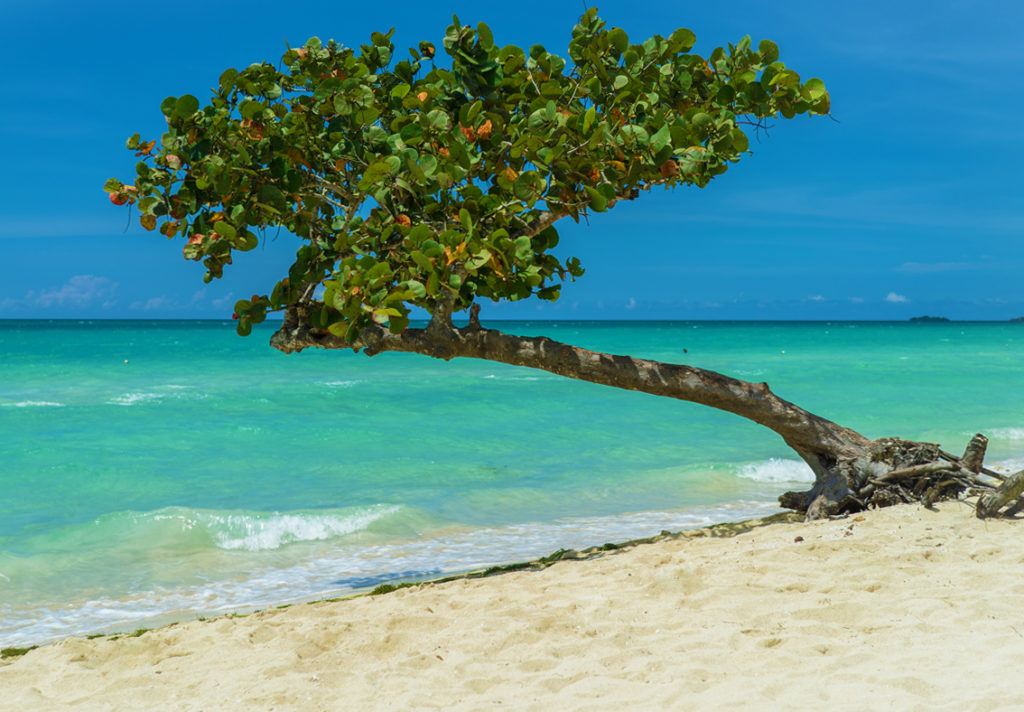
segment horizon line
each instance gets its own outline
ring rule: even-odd
[[[921,316],[902,319],[871,319],[817,318],[813,319],[797,318],[786,319],[782,318],[722,318],[718,319],[700,318],[665,318],[659,319],[631,318],[553,318],[549,317],[527,318],[490,318],[480,320],[488,322],[553,322],[632,323],[688,323],[695,322],[718,323],[724,322],[745,323],[909,323],[936,324],[961,323],[1024,323],[1024,316],[1005,319],[963,319]],[[191,322],[234,323],[231,318],[202,317],[0,317],[0,322]],[[411,322],[428,322],[430,318],[412,318]],[[454,323],[468,322],[468,318],[452,318]],[[280,319],[270,317],[261,324],[280,321]]]

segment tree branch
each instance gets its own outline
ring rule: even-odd
[[[439,305],[426,329],[409,328],[397,335],[378,325],[365,326],[352,343],[326,332],[311,328],[306,317],[309,307],[298,305],[288,308],[282,328],[271,337],[271,345],[287,354],[309,348],[365,350],[370,356],[385,351],[410,352],[447,360],[460,357],[481,359],[540,369],[565,377],[697,403],[733,413],[768,427],[782,436],[817,471],[832,465],[835,454],[855,455],[870,441],[859,434],[806,411],[772,393],[766,383],[750,383],[698,368],[592,351],[558,342],[545,337],[525,337],[483,328],[471,310],[471,325],[460,329],[452,325],[450,316],[455,297],[454,292],[450,301]],[[818,454],[823,459],[815,464]]]

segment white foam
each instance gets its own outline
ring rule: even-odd
[[[38,644],[77,634],[149,627],[197,616],[247,611],[269,606],[333,596],[369,588],[388,581],[421,579],[545,556],[558,549],[575,549],[655,535],[660,531],[693,528],[724,521],[739,521],[779,512],[775,502],[741,501],[672,511],[641,512],[605,517],[584,517],[479,529],[450,529],[415,539],[367,546],[340,546],[287,566],[250,569],[248,575],[194,585],[136,591],[119,598],[103,598],[16,610],[0,602],[0,645]],[[379,506],[378,517],[396,507]],[[287,527],[285,514],[278,525]],[[360,517],[349,517],[350,526]]]
[[[124,406],[128,406],[162,399],[165,395],[156,393],[142,392],[135,392],[123,394],[108,401],[109,403]]]
[[[271,516],[238,514],[224,515],[204,515],[200,520],[211,529],[216,545],[220,548],[230,550],[263,551],[277,549],[289,543],[324,540],[349,534],[366,529],[372,523],[399,510],[397,506],[376,506],[368,509],[344,515],[330,514],[276,514]]]
[[[1020,427],[1004,427],[1002,428],[996,428],[987,432],[988,436],[993,439],[1004,440],[1024,440],[1024,428]]]
[[[1013,458],[1005,460],[997,461],[987,465],[992,470],[1006,474],[1011,474],[1024,469],[1024,458]]]
[[[18,402],[4,403],[0,405],[10,407],[65,407],[66,404],[57,402],[43,401],[22,401]]]
[[[349,388],[355,385],[361,381],[355,380],[339,380],[337,381],[332,381],[324,382],[323,385],[327,386],[336,387]]]
[[[814,473],[807,464],[801,461],[776,458],[741,466],[736,474],[740,477],[760,482],[773,483],[806,482],[813,482],[815,478]]]

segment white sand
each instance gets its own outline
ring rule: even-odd
[[[914,505],[877,511],[844,520],[767,526],[732,538],[690,537],[642,546],[594,560],[560,562],[544,570],[415,587],[388,594],[173,626],[134,638],[64,641],[0,663],[0,709],[7,710],[616,710],[916,710],[941,711],[1024,710],[1024,527],[1013,521],[978,521],[966,503],[945,503],[936,513]]]

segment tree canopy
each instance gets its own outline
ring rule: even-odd
[[[206,281],[220,277],[234,250],[253,250],[266,230],[283,228],[301,240],[293,265],[268,292],[235,304],[238,332],[244,335],[269,312],[304,303],[310,326],[354,342],[369,324],[386,326],[394,335],[406,330],[413,305],[444,319],[480,300],[558,299],[562,283],[584,274],[579,259],[556,257],[557,220],[603,212],[653,186],[706,185],[749,151],[747,131],[774,117],[829,113],[829,95],[821,79],[804,80],[780,60],[777,45],[766,39],[754,47],[749,36],[703,56],[691,53],[696,35],[686,28],[634,44],[622,28],[610,28],[590,8],[573,29],[566,60],[542,47],[498,46],[486,24],[465,27],[456,17],[441,42],[448,61],[435,61],[435,45],[425,40],[395,63],[391,32],[374,34],[359,51],[315,38],[284,53],[280,68],[266,62],[223,72],[206,106],[192,95],[166,98],[161,105],[168,129],[158,140],[133,136],[126,145],[139,156],[134,182],[106,181],[112,203],[136,205],[142,227],[186,240],[184,257],[204,263]]]

